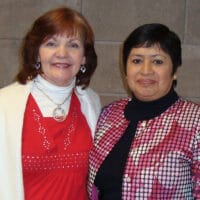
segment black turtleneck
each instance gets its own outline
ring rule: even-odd
[[[126,119],[130,121],[130,122],[125,132],[109,154],[104,161],[101,166],[97,173],[95,180],[95,184],[99,191],[99,200],[122,200],[122,179],[126,162],[132,141],[133,141],[138,122],[142,120],[148,120],[158,116],[166,110],[173,104],[178,100],[178,96],[172,88],[168,94],[155,101],[145,102],[141,101],[134,97],[128,103],[125,108],[124,113]]]

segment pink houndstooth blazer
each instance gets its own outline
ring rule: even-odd
[[[122,200],[173,200],[185,200],[200,199],[200,105],[181,99],[180,99],[160,115],[152,119],[147,122],[139,121],[135,136],[130,149],[126,164],[125,171],[123,176],[122,195]],[[124,109],[129,99],[124,99],[115,102],[104,108],[100,116],[97,126],[95,139],[93,148],[90,155],[90,168],[88,188],[91,200],[97,199],[97,191],[94,185],[95,176],[100,166],[106,157],[125,131],[129,123],[124,116]]]

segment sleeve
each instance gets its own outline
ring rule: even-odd
[[[104,106],[101,110],[97,123],[95,134],[95,139],[99,137],[98,133],[100,132],[98,131],[101,126],[104,125],[105,121],[106,122],[107,115],[109,111],[110,107],[109,109],[109,104],[108,106]]]
[[[195,139],[194,148],[193,160],[192,169],[192,180],[194,184],[194,188],[193,192],[194,198],[199,200],[200,198],[200,131],[199,131]]]

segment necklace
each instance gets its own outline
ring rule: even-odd
[[[44,92],[37,84],[35,80],[34,79],[34,83],[37,89],[49,100],[56,105],[56,107],[53,111],[52,113],[53,119],[59,122],[63,122],[65,120],[66,116],[66,114],[64,110],[61,106],[69,99],[71,95],[67,96],[62,103],[57,104],[59,103],[57,103]]]

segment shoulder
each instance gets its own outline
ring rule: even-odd
[[[0,100],[1,99],[5,96],[6,97],[7,95],[7,97],[12,94],[12,95],[16,95],[16,91],[15,93],[16,89],[20,86],[19,85],[16,81],[15,83],[13,83],[0,89],[0,98],[1,96]]]
[[[89,88],[87,88],[84,90],[82,91],[86,91],[84,92],[91,98],[95,100],[95,99],[99,99],[99,95],[91,88],[87,87]]]
[[[178,102],[176,104],[175,109],[177,109],[177,115],[180,123],[183,124],[185,125],[183,126],[193,126],[198,127],[199,130],[200,128],[200,104],[196,103],[193,102],[182,98],[180,98]]]
[[[5,101],[7,102],[9,100],[16,101],[19,96],[23,95],[23,96],[29,93],[30,83],[28,83],[25,85],[23,85],[17,82],[15,82],[5,87],[0,89],[0,101],[1,103]]]
[[[128,98],[125,98],[118,100],[112,102],[104,107],[103,110],[124,110],[125,106],[126,106],[130,99],[131,98],[126,97]]]
[[[120,115],[124,113],[124,110],[130,99],[131,98],[126,97],[128,98],[125,98],[111,102],[111,103],[103,107],[101,114],[101,119],[102,117],[104,118],[105,116],[109,116]]]
[[[88,87],[86,89],[82,89],[79,85],[78,87],[76,87],[77,94],[80,99],[84,97],[85,98],[86,98],[90,101],[94,103],[98,103],[100,102],[100,98],[98,94],[92,89]]]
[[[77,88],[76,86],[76,95],[78,96],[79,100],[83,106],[83,107],[87,106],[88,108],[88,106],[94,110],[97,115],[99,115],[101,108],[101,104],[99,95],[92,89],[88,87],[86,89],[82,89],[79,85]]]
[[[13,93],[13,91],[17,90],[18,91],[23,90],[28,87],[29,87],[30,83],[30,82],[24,85],[17,82],[13,82],[15,83],[11,83],[11,84],[4,87],[0,89],[0,94],[3,95],[1,94]]]
[[[189,100],[183,99],[185,98],[180,98],[178,106],[181,105],[181,110],[186,113],[195,113],[199,115],[200,115],[200,104],[193,102]]]
[[[124,110],[127,104],[128,104],[129,98],[125,98],[112,102],[103,108],[101,112],[97,123],[97,127],[96,130],[98,130],[105,126],[105,125],[110,127],[112,123],[113,124],[118,125],[126,121],[124,114]]]
[[[18,86],[18,82],[13,82],[15,83],[12,83],[0,89],[0,94],[4,94],[2,93],[9,91],[11,89],[16,87],[17,84]]]

